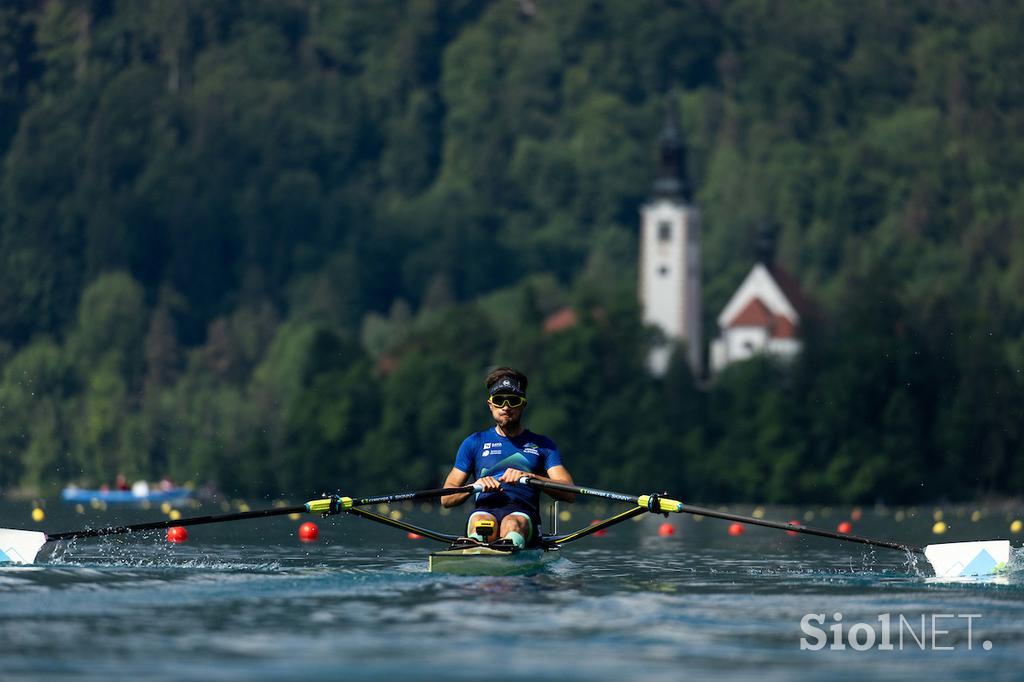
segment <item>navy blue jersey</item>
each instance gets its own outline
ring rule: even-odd
[[[486,431],[474,433],[466,438],[459,448],[455,463],[455,468],[470,475],[472,480],[485,476],[499,477],[509,468],[546,476],[549,469],[563,464],[556,445],[550,438],[525,430],[513,438],[502,436],[493,427]],[[537,512],[539,505],[539,490],[529,486],[503,484],[501,491],[488,491],[476,494],[477,506],[502,506],[511,502],[522,504],[528,509]]]

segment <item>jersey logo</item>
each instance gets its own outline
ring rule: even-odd
[[[518,452],[503,459],[491,467],[481,468],[481,476],[486,476],[500,469],[507,468],[515,468],[521,470],[529,470],[529,462],[525,456]]]

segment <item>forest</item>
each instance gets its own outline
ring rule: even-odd
[[[513,365],[531,377],[527,426],[556,440],[573,477],[581,484],[672,493],[692,502],[906,502],[1015,496],[1024,484],[1024,78],[1024,4],[1009,1],[525,0],[7,0],[0,19],[0,490],[51,493],[64,484],[166,476],[238,495],[370,494],[438,485],[466,434],[488,427],[483,377],[495,365]],[[798,280],[818,312],[803,328],[805,351],[791,365],[760,358],[732,366],[709,382],[692,376],[681,358],[657,378],[644,363],[657,334],[642,325],[636,285],[639,211],[655,179],[658,134],[669,102],[678,108],[694,202],[701,211],[705,329],[714,334],[718,313],[754,263],[759,233],[775,235],[775,260]],[[555,331],[544,320],[568,306],[577,323]]]

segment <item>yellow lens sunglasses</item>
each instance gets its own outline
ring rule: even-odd
[[[497,408],[507,407],[515,409],[524,406],[527,402],[525,397],[517,395],[497,394],[489,398],[488,401],[491,405]]]

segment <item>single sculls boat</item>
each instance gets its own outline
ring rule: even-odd
[[[334,495],[312,500],[303,505],[66,532],[50,534],[36,531],[0,528],[0,563],[34,564],[46,544],[59,541],[301,513],[328,515],[347,513],[449,545],[447,549],[431,553],[427,562],[432,572],[462,575],[501,575],[531,573],[542,569],[559,557],[559,547],[645,513],[686,513],[901,551],[911,558],[916,554],[924,555],[939,578],[956,579],[993,575],[1005,571],[1010,558],[1010,542],[1004,539],[935,544],[922,548],[906,544],[815,528],[796,523],[784,523],[732,514],[686,504],[663,495],[632,495],[523,477],[517,484],[622,502],[632,505],[626,511],[568,534],[543,535],[538,546],[521,549],[499,544],[467,543],[465,538],[425,528],[363,509],[371,505],[436,498],[451,494],[482,491],[482,487],[474,485],[416,491],[368,498],[356,498]]]
[[[520,549],[512,545],[505,544],[467,543],[456,542],[450,548],[430,553],[428,557],[428,570],[433,573],[456,575],[526,575],[539,572],[558,559],[560,554],[557,545],[544,545]]]

